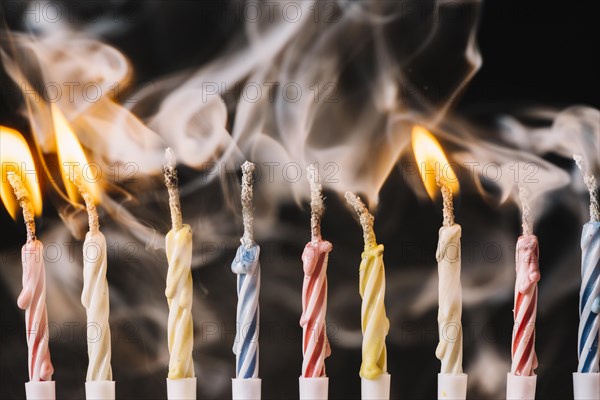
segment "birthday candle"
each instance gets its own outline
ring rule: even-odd
[[[582,281],[580,291],[580,302],[579,307],[580,321],[578,335],[578,354],[579,358],[578,373],[599,373],[599,355],[598,351],[600,319],[599,315],[600,311],[600,206],[596,186],[596,180],[594,176],[586,173],[583,164],[582,156],[575,156],[575,161],[584,174],[584,180],[590,192],[590,221],[583,226],[581,241],[582,257],[581,271]]]
[[[242,192],[241,197],[243,209],[244,234],[241,240],[242,244],[238,247],[235,258],[231,266],[233,273],[237,274],[237,292],[238,296],[237,313],[237,327],[233,350],[236,357],[236,378],[241,379],[258,378],[259,366],[259,347],[258,343],[259,333],[259,315],[260,269],[259,261],[260,247],[254,242],[253,231],[252,198],[253,194],[252,185],[254,164],[246,161],[242,167]]]
[[[389,322],[387,318],[384,304],[385,290],[385,273],[383,261],[384,246],[377,243],[373,229],[374,219],[358,196],[346,191],[345,198],[354,208],[358,215],[363,229],[364,245],[359,271],[359,291],[363,300],[361,308],[361,324],[363,336],[362,349],[362,362],[360,370],[360,376],[365,379],[372,380],[387,372],[387,359],[385,339],[389,330]]]
[[[172,229],[166,234],[166,251],[168,266],[165,295],[169,306],[168,325],[168,346],[170,354],[168,376],[169,380],[180,380],[195,377],[192,355],[193,347],[193,322],[192,317],[193,285],[191,273],[192,245],[192,231],[190,226],[182,223],[182,219],[177,188],[177,173],[175,167],[175,160],[170,149],[166,149],[167,162],[164,168],[165,180],[169,195],[169,200],[172,222]]]
[[[540,279],[539,261],[539,247],[537,237],[532,234],[532,224],[530,220],[530,213],[525,191],[522,187],[520,191],[523,210],[523,235],[518,238],[516,249],[516,273],[514,307],[514,326],[512,340],[512,359],[511,374],[519,376],[532,376],[538,364],[535,348],[535,325],[537,309],[537,283]]]
[[[8,173],[8,179],[15,192],[18,203],[21,204],[27,228],[27,242],[22,248],[23,288],[17,300],[18,307],[25,310],[26,331],[28,348],[28,362],[29,378],[30,382],[45,381],[50,381],[54,372],[50,357],[48,334],[48,319],[45,299],[46,299],[45,267],[43,256],[43,245],[35,236],[34,213],[29,194],[20,178],[12,173]]]
[[[325,359],[332,353],[327,336],[326,327],[327,293],[327,276],[328,256],[332,249],[331,243],[322,239],[320,227],[323,210],[323,201],[321,193],[321,186],[318,182],[316,167],[312,165],[308,169],[308,177],[311,188],[311,241],[306,245],[302,255],[304,278],[302,293],[302,315],[300,321],[303,331],[303,353],[302,378],[317,378],[326,376],[325,365]]]

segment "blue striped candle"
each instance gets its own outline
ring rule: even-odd
[[[260,248],[255,242],[249,245],[240,244],[231,267],[233,272],[237,275],[237,292],[238,296],[236,337],[234,342],[233,351],[236,356],[236,378],[241,379],[258,378],[258,368],[259,348],[258,344],[259,330],[259,308],[260,274],[259,256]]]
[[[578,344],[578,351],[579,357],[578,372],[583,373],[595,373],[599,372],[599,359],[598,352],[599,330],[600,321],[599,317],[600,307],[600,222],[594,221],[590,221],[584,225],[583,229],[581,243],[582,253],[582,265],[581,269],[582,279],[582,283],[580,291],[580,305],[579,309],[580,317]]]

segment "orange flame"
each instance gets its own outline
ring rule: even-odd
[[[1,169],[0,176],[2,180],[0,187],[0,197],[4,205],[13,219],[16,219],[17,214],[19,207],[16,200],[13,189],[8,180],[8,174],[11,172],[20,177],[31,198],[33,205],[35,214],[39,216],[42,211],[42,198],[33,158],[28,145],[24,138],[18,131],[4,126],[0,126],[0,149]]]
[[[95,201],[99,203],[100,197],[100,191],[95,179],[95,175],[92,170],[81,145],[63,113],[52,103],[52,115],[56,141],[57,151],[62,178],[69,198],[74,203],[78,202],[80,197],[78,189],[72,181],[66,177],[74,175],[81,178],[81,181],[87,192],[89,192]]]
[[[436,179],[439,177],[440,183],[449,188],[455,194],[459,192],[459,185],[457,177],[446,157],[440,144],[434,136],[426,129],[420,126],[414,126],[412,130],[412,146],[415,158],[426,190],[430,198],[434,199],[440,192]]]

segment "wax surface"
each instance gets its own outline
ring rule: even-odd
[[[327,287],[327,276],[328,256],[332,249],[331,243],[323,240],[317,240],[307,243],[302,255],[304,278],[302,294],[302,315],[300,321],[303,331],[303,355],[302,376],[306,378],[316,378],[326,376],[325,367],[325,360],[331,353],[326,331]]]
[[[175,379],[191,378],[195,376],[192,356],[193,346],[193,322],[191,313],[193,298],[193,285],[191,273],[192,245],[192,231],[189,225],[184,224],[178,231],[170,230],[166,236],[166,251],[168,262],[168,269],[165,294],[169,305],[168,330],[168,344],[170,356],[168,378]]]
[[[385,273],[383,259],[384,246],[380,244],[365,249],[362,254],[360,269],[359,291],[363,300],[361,308],[361,323],[363,336],[362,351],[362,361],[360,372],[361,377],[372,380],[387,372],[387,359],[385,339],[389,330],[389,322],[387,318],[384,304],[385,290]]]
[[[532,376],[538,364],[535,348],[535,327],[537,308],[537,296],[538,290],[537,283],[540,279],[539,261],[539,248],[537,236],[532,235],[525,235],[518,238],[516,249],[516,273],[514,307],[514,326],[512,340],[512,359],[511,374],[519,376]]]
[[[83,305],[86,309],[88,327],[87,328],[88,355],[89,359],[86,381],[112,381],[111,356],[111,337],[109,323],[109,291],[106,276],[107,268],[106,243],[104,235],[99,232],[87,232],[83,247],[83,257],[84,265],[83,269],[84,279],[81,300]]]
[[[259,260],[260,248],[257,244],[252,244],[249,248],[242,244],[238,247],[235,258],[231,266],[232,270],[237,276],[237,292],[238,296],[237,313],[237,326],[233,349],[234,354],[236,354],[236,377],[241,379],[258,378],[259,366],[259,316],[260,270]]]
[[[439,231],[439,238],[436,257],[438,263],[439,285],[439,301],[438,318],[439,342],[436,351],[436,356],[441,362],[441,374],[457,374],[462,373],[463,339],[461,319],[462,313],[462,291],[460,278],[461,270],[461,226],[457,224],[449,226],[443,226]]]
[[[43,256],[43,244],[36,239],[22,246],[22,256],[23,276],[22,280],[23,288],[18,298],[17,303],[20,308],[25,310],[26,331],[28,348],[28,358],[29,380],[33,382],[51,380],[54,370],[51,362],[48,337],[48,322],[46,306],[46,295],[45,268]]]
[[[595,373],[599,372],[599,357],[598,352],[599,330],[600,321],[599,317],[600,307],[600,222],[589,222],[584,225],[581,239],[582,257],[582,264],[581,268],[582,280],[580,292],[580,320],[578,342],[578,349],[579,357],[578,372],[583,373]]]

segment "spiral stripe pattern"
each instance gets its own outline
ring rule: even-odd
[[[326,377],[325,360],[331,353],[326,331],[327,287],[327,276],[328,256],[332,249],[331,242],[320,240],[308,242],[302,254],[304,275],[305,274],[302,293],[303,312],[299,323],[303,329],[303,355],[302,376],[306,378]]]
[[[235,258],[231,266],[232,270],[237,276],[237,292],[238,296],[237,313],[237,321],[238,325],[233,350],[236,355],[236,377],[240,379],[258,378],[259,368],[259,316],[260,270],[259,259],[260,247],[255,243],[248,247],[242,244],[238,247]]]
[[[45,268],[43,257],[43,246],[41,242],[34,240],[24,245],[22,249],[23,277],[23,288],[18,298],[18,306],[26,311],[26,332],[28,348],[29,381],[46,381],[51,380],[54,371],[51,361],[49,348],[47,311],[45,299],[46,295]]]
[[[580,291],[580,304],[579,308],[580,318],[578,341],[578,351],[579,357],[578,372],[583,373],[595,373],[599,372],[599,356],[598,352],[599,336],[599,329],[600,323],[599,319],[600,305],[600,222],[589,222],[584,225],[583,229],[581,243],[582,253],[582,265],[581,269],[582,279],[582,283]]]
[[[109,291],[106,277],[107,267],[106,244],[104,235],[100,232],[87,232],[83,247],[84,263],[83,271],[84,284],[81,299],[82,303],[86,309],[87,317],[87,337],[89,362],[87,372],[86,381],[112,381],[111,356],[111,336],[109,324]]]
[[[535,327],[537,308],[537,298],[538,292],[537,283],[540,278],[539,261],[539,247],[537,237],[533,235],[525,235],[518,238],[516,249],[516,276],[514,310],[514,325],[512,341],[512,359],[511,374],[519,376],[532,376],[538,365],[537,356],[535,350]]]
[[[362,353],[362,361],[360,372],[361,377],[372,380],[387,372],[387,356],[385,340],[389,330],[389,321],[387,317],[384,303],[385,291],[385,273],[383,259],[384,246],[380,244],[365,249],[361,256],[359,290],[362,298],[361,315],[361,323],[363,336]]]
[[[194,378],[194,366],[192,357],[193,345],[193,322],[192,317],[193,285],[191,273],[192,245],[192,231],[190,226],[184,224],[181,229],[169,231],[166,238],[166,251],[168,262],[168,269],[165,294],[169,305],[168,328],[168,346],[170,355],[168,377],[170,379]]]

